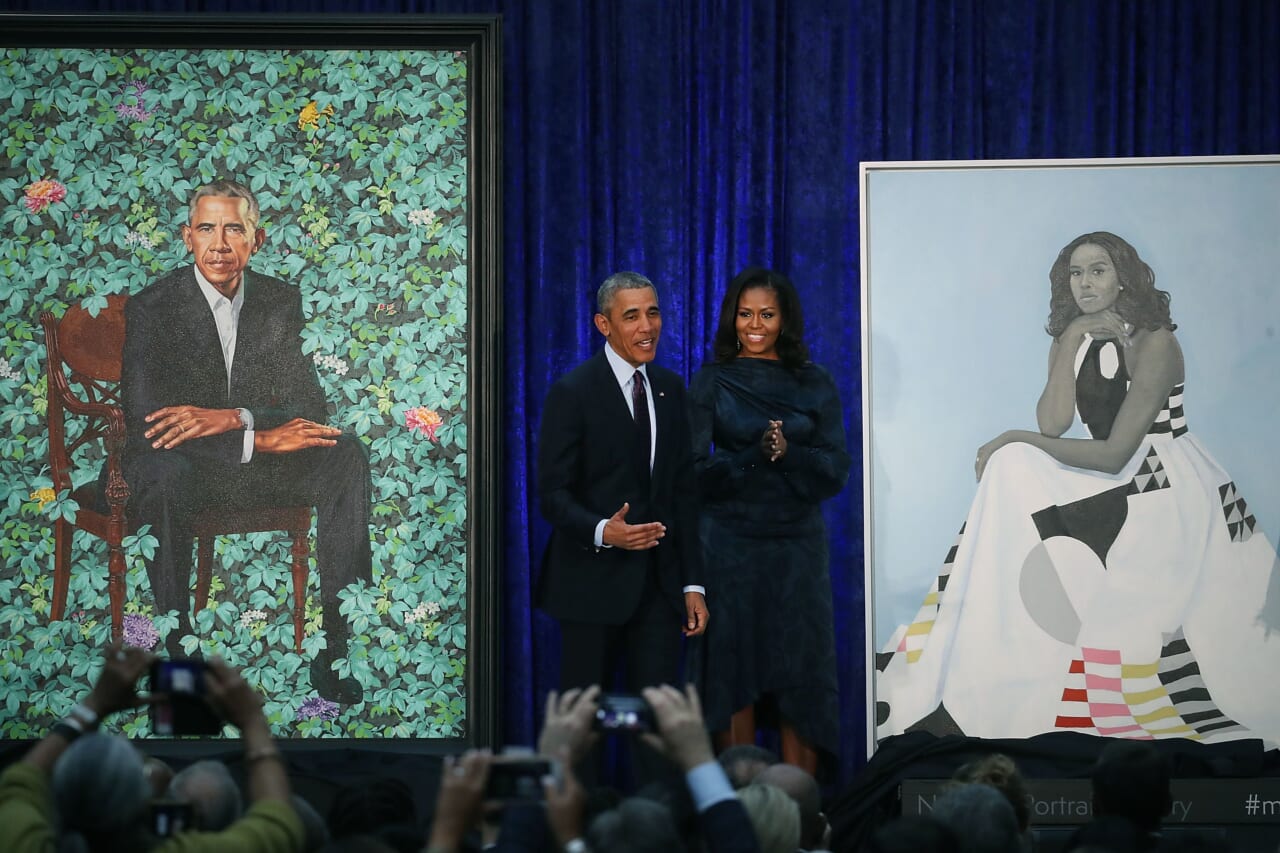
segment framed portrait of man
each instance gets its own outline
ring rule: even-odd
[[[1,20],[5,50],[0,62],[0,260],[2,475],[0,602],[0,738],[32,738],[60,718],[113,639],[167,656],[221,656],[259,686],[276,735],[491,744],[496,737],[498,524],[501,498],[501,387],[500,28],[497,16],[13,16]],[[64,356],[109,326],[122,335],[101,357],[115,363],[105,393],[124,413],[122,444],[78,440],[88,428],[62,419],[61,385],[85,380],[73,359],[50,367],[48,333],[55,331]],[[114,543],[84,521],[113,507],[126,525]],[[113,722],[132,737],[150,734],[145,713]],[[275,529],[281,507],[292,512],[287,529]],[[185,471],[179,487],[165,479],[176,465]],[[50,463],[69,446],[67,465]]]

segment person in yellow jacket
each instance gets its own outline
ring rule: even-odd
[[[289,783],[280,751],[271,737],[259,694],[233,668],[216,659],[207,662],[206,693],[212,707],[242,733],[250,808],[245,816],[220,833],[184,832],[161,839],[154,834],[150,819],[150,788],[145,777],[143,756],[125,737],[97,732],[98,723],[112,712],[140,706],[160,697],[138,695],[135,684],[156,658],[144,649],[109,647],[101,674],[85,698],[21,759],[0,774],[0,849],[12,853],[52,853],[56,850],[105,851],[150,851],[154,853],[299,853],[303,848],[303,827],[291,804]]]

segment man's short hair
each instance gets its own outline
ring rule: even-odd
[[[666,807],[652,800],[633,797],[624,800],[616,807],[596,816],[585,831],[589,849],[614,853],[664,853],[684,850],[684,846],[670,813]]]
[[[757,774],[764,769],[779,762],[778,756],[769,750],[754,744],[737,744],[724,749],[716,758],[735,789],[739,789],[751,783]]]
[[[1001,792],[986,784],[975,783],[959,785],[944,792],[934,802],[932,817],[952,829],[959,840],[962,853],[1022,853],[1022,839],[1012,805]]]
[[[597,311],[607,317],[618,290],[640,289],[647,288],[653,289],[656,297],[657,289],[650,279],[638,272],[622,271],[610,275],[600,286],[597,292]]]
[[[821,790],[813,776],[797,766],[785,763],[777,763],[769,766],[756,775],[754,783],[776,786],[790,797],[799,808],[801,837],[799,846],[805,849],[814,849],[824,846],[827,822],[822,810]]]
[[[199,187],[191,197],[189,205],[189,220],[193,225],[196,214],[197,201],[205,197],[225,197],[243,199],[247,204],[245,211],[245,219],[251,233],[257,229],[261,214],[258,202],[252,191],[238,182],[227,179],[220,179]]]
[[[127,839],[140,823],[150,796],[150,788],[145,778],[143,757],[126,738],[96,731],[83,736],[70,745],[55,763],[49,784],[64,834],[79,833],[89,838],[114,836]]]
[[[936,819],[922,815],[908,815],[895,818],[874,831],[862,848],[863,853],[920,853],[925,850],[934,853],[960,853],[960,843],[951,829]]]
[[[192,804],[197,826],[201,831],[216,832],[225,829],[240,818],[243,812],[243,798],[237,785],[225,765],[218,761],[202,760],[194,763],[175,774],[169,785],[168,794],[171,798]]]
[[[787,793],[774,785],[754,782],[738,791],[738,797],[746,811],[755,833],[761,853],[794,853],[799,847],[801,835],[801,825],[798,805]]]
[[[1100,752],[1091,775],[1095,814],[1125,817],[1147,831],[1156,830],[1172,805],[1170,768],[1165,758],[1150,742],[1121,740],[1109,744]]]

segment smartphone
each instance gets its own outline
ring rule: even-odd
[[[594,724],[596,730],[608,732],[651,732],[655,730],[655,721],[652,710],[646,701],[640,696],[628,694],[604,694],[599,699]]]
[[[194,806],[188,802],[165,800],[157,800],[149,803],[150,823],[151,831],[158,838],[167,838],[195,828]]]
[[[205,662],[195,659],[156,660],[150,670],[150,692],[166,694],[166,700],[154,703],[149,708],[153,733],[158,736],[215,735],[222,732],[222,722],[207,701],[205,694]]]
[[[486,800],[541,800],[543,796],[542,779],[548,775],[558,780],[560,776],[559,762],[542,757],[526,756],[513,757],[499,756],[490,765],[485,794]]]

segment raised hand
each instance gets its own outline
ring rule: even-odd
[[[653,709],[659,733],[646,733],[641,736],[644,741],[657,751],[665,755],[686,771],[715,759],[709,734],[706,729],[696,688],[689,684],[683,693],[670,685],[644,688],[642,695]]]
[[[606,522],[602,535],[602,542],[607,545],[628,550],[646,550],[657,546],[665,534],[665,525],[659,522],[652,522],[634,525],[626,523],[625,518],[630,509],[629,503],[625,502]]]
[[[147,697],[139,696],[136,691],[136,683],[156,658],[151,653],[137,647],[125,647],[114,643],[105,650],[103,670],[83,703],[101,718],[116,711],[129,709],[147,703]]]
[[[584,689],[572,688],[560,694],[553,690],[548,693],[545,706],[545,720],[538,742],[538,751],[545,756],[559,759],[562,752],[568,752],[570,762],[577,761],[584,756],[596,739],[593,727],[600,689],[597,684]]]

